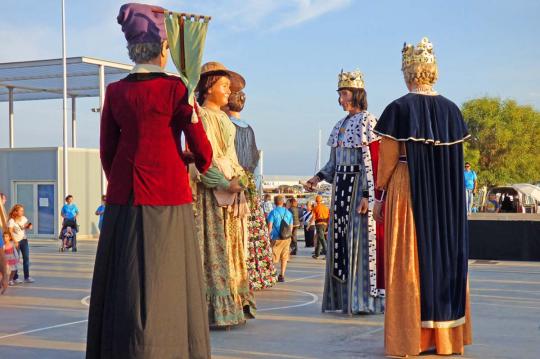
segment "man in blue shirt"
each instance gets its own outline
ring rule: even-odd
[[[475,171],[471,170],[471,164],[468,162],[465,163],[464,178],[466,197],[466,202],[467,214],[471,213],[472,209],[473,199],[475,193],[476,195],[477,187],[477,175]]]
[[[293,217],[290,211],[284,207],[284,196],[279,195],[274,198],[275,208],[269,213],[267,218],[268,230],[270,234],[274,265],[281,261],[281,266],[280,273],[278,277],[279,282],[285,282],[285,272],[290,252],[291,237],[287,238],[281,238],[280,234],[282,221],[291,226],[293,222]]]
[[[106,203],[106,196],[104,195],[102,195],[101,201],[101,205],[97,208],[95,213],[98,217],[99,215],[98,227],[100,231],[101,231],[103,220],[103,216],[105,211]]]

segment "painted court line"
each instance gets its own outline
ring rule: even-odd
[[[55,325],[26,331],[14,333],[2,336],[0,336],[0,340],[3,339],[17,336],[29,334],[42,331],[64,327],[87,322],[89,320],[82,320],[80,321],[72,322]]]
[[[298,290],[287,289],[275,288],[275,290],[287,291],[292,292],[300,293],[311,297],[312,299],[309,301],[302,303],[293,305],[276,307],[258,309],[257,312],[263,312],[275,310],[287,309],[306,306],[309,305],[316,303],[319,299],[318,296],[312,293]]]
[[[294,308],[301,307],[309,305],[316,303],[319,299],[317,295],[309,292],[297,290],[281,288],[274,288],[274,290],[286,291],[290,292],[294,292],[299,293],[311,297],[311,300],[302,303],[286,306],[263,308],[256,311],[263,312],[277,310]],[[48,330],[84,323],[88,322],[88,319],[78,321],[66,323],[25,331],[0,336],[0,340],[12,337],[24,335]],[[320,274],[289,280],[288,283],[321,276]],[[90,296],[86,296],[80,300],[82,304],[88,307],[89,305]]]

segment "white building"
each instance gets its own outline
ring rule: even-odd
[[[71,106],[71,136],[68,135],[67,116],[63,115],[61,120],[64,127],[63,146],[48,148],[16,148],[15,129],[17,124],[14,108],[14,102],[21,101],[59,100],[64,98],[63,71],[63,59],[36,60],[6,63],[0,63],[0,102],[7,102],[9,130],[7,134],[9,148],[0,149],[0,192],[8,194],[7,211],[15,202],[24,205],[26,215],[33,224],[34,229],[28,233],[32,237],[54,238],[58,235],[61,223],[60,211],[66,194],[72,194],[80,211],[78,221],[80,226],[79,237],[93,237],[97,235],[98,218],[95,213],[105,189],[105,181],[102,175],[98,149],[77,149],[77,127],[76,106],[78,98],[99,97],[97,112],[103,102],[106,85],[125,77],[133,67],[130,65],[87,57],[66,58],[67,99]],[[70,136],[71,144],[67,144]],[[67,102],[65,107],[67,115]]]
[[[25,215],[33,225],[33,229],[28,231],[29,237],[55,238],[60,231],[62,219],[60,215],[60,211],[64,203],[63,172],[63,149],[56,147],[50,148],[24,148],[0,149],[0,192],[7,194],[6,212],[15,204],[22,204],[25,209]],[[101,201],[102,184],[101,167],[98,149],[69,148],[68,153],[69,167],[68,180],[69,194],[73,195],[80,212],[78,219],[79,226],[79,238],[94,237],[98,235],[98,217],[94,214]]]

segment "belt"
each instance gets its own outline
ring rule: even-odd
[[[319,219],[321,220],[316,220],[315,223],[317,224],[322,223],[326,224],[328,221],[328,219]]]

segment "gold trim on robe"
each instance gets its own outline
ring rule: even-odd
[[[399,161],[400,155],[405,155],[405,142],[399,142],[388,137],[383,137],[380,145],[377,189],[386,189],[385,216],[385,274],[386,296],[385,321],[385,351],[387,355],[398,356],[417,355],[434,347],[439,355],[463,354],[464,346],[472,343],[469,294],[467,289],[466,308],[464,322],[453,327],[439,327],[434,323],[434,328],[423,328],[421,317],[420,284],[420,276],[416,232],[411,196],[410,181],[407,163]]]

